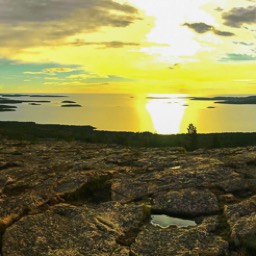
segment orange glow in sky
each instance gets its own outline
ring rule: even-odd
[[[236,1],[230,0],[172,0],[71,0],[56,1],[50,0],[12,1],[2,0],[0,14],[0,32],[1,36],[0,55],[0,72],[1,76],[0,87],[1,92],[31,92],[104,93],[174,93],[196,94],[255,93],[256,81],[256,49],[255,41],[256,5],[255,1],[241,0]]]

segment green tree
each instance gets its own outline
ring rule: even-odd
[[[197,128],[191,123],[190,123],[187,129],[189,135],[190,134],[197,134]]]
[[[197,128],[191,123],[190,123],[187,129],[188,133],[188,142],[186,148],[191,151],[192,151],[198,148],[198,143]]]

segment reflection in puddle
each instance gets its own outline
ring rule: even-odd
[[[191,226],[195,226],[197,225],[195,221],[182,219],[178,218],[171,217],[166,215],[151,215],[151,224],[155,226],[157,226],[163,228],[168,228],[169,226],[186,227]]]

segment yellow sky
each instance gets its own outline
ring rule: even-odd
[[[144,0],[89,0],[57,1],[50,0],[36,1],[15,0],[11,1],[4,0],[0,12],[0,36],[1,40],[0,51],[0,61],[1,71],[0,91],[7,92],[63,92],[76,93],[80,92],[107,93],[174,93],[213,94],[256,93],[256,48],[255,44],[256,2],[252,0]]]

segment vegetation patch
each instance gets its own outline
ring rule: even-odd
[[[58,139],[70,141],[71,140],[77,140],[92,143],[117,144],[125,146],[142,147],[181,147],[191,151],[200,148],[210,149],[213,148],[227,148],[251,146],[256,146],[256,133],[221,133],[201,134],[197,133],[196,128],[193,126],[189,127],[187,134],[167,135],[154,134],[149,132],[138,133],[130,132],[121,132],[103,131],[95,130],[95,127],[89,126],[52,125],[37,124],[33,122],[6,122],[2,121],[0,124],[0,136],[5,138],[21,140],[31,140],[29,141],[44,139]]]

